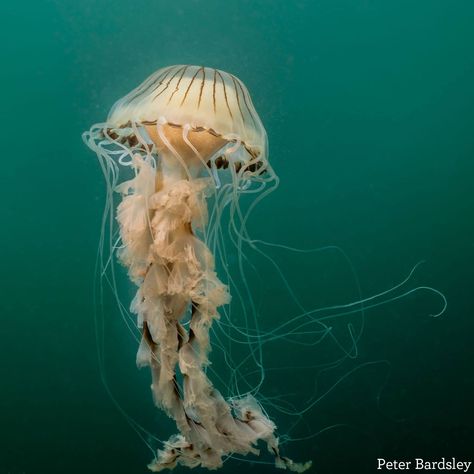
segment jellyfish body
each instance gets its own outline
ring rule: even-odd
[[[148,468],[155,472],[181,464],[190,467],[200,466],[212,469],[220,467],[224,457],[234,454],[258,454],[257,443],[263,440],[274,457],[277,467],[303,473],[312,463],[300,464],[280,455],[275,425],[252,395],[246,394],[226,400],[213,385],[206,372],[210,347],[210,327],[219,316],[218,308],[230,302],[229,290],[216,275],[214,256],[209,245],[214,236],[208,225],[207,199],[220,191],[219,170],[226,170],[230,178],[228,197],[234,199],[243,192],[256,192],[277,179],[268,161],[266,133],[246,88],[239,79],[225,72],[204,67],[182,65],[160,69],[114,105],[106,122],[95,125],[83,135],[87,145],[97,153],[107,179],[109,195],[116,190],[122,197],[116,213],[121,243],[118,258],[126,266],[130,278],[138,287],[131,306],[141,332],[141,339],[137,356],[137,366],[151,368],[154,403],[175,420],[179,433],[169,438]],[[132,178],[121,182],[121,168],[133,170]]]

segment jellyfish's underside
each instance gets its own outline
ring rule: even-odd
[[[226,400],[212,384],[206,372],[210,347],[209,329],[218,316],[218,308],[231,300],[227,286],[220,281],[215,271],[214,258],[206,242],[208,212],[206,199],[218,191],[217,169],[226,169],[230,176],[233,194],[237,195],[256,182],[258,187],[276,178],[267,159],[267,142],[265,130],[253,106],[247,89],[236,77],[221,71],[197,66],[174,66],[158,70],[141,85],[115,104],[106,122],[93,126],[85,136],[86,142],[99,156],[110,185],[123,196],[116,213],[122,246],[117,254],[138,289],[131,306],[142,334],[136,364],[151,368],[154,403],[175,420],[179,433],[169,438],[148,468],[155,472],[179,464],[190,467],[200,466],[212,469],[220,467],[225,457],[234,454],[259,454],[257,444],[262,440],[274,456],[277,467],[303,473],[312,463],[296,463],[280,454],[274,425],[251,394]],[[120,165],[128,165],[134,172],[133,178],[119,184]]]

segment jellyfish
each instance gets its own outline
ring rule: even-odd
[[[266,131],[255,109],[246,86],[235,75],[207,67],[179,65],[160,69],[115,104],[104,123],[95,124],[83,136],[85,142],[97,155],[107,180],[107,211],[112,211],[114,192],[121,198],[116,210],[118,235],[117,255],[137,289],[130,308],[136,316],[136,322],[141,334],[136,360],[138,367],[149,367],[151,372],[151,390],[155,404],[175,421],[178,432],[168,439],[148,467],[156,472],[179,465],[212,469],[221,467],[225,458],[234,454],[259,454],[259,444],[264,443],[275,460],[276,467],[302,473],[311,466],[311,462],[297,463],[281,454],[275,424],[252,393],[240,394],[225,399],[209,378],[210,328],[219,318],[219,310],[230,302],[229,287],[218,278],[215,265],[220,211],[226,205],[233,206],[234,213],[240,213],[235,203],[243,193],[257,198],[278,184],[278,179],[269,162]],[[245,236],[245,216],[237,233]],[[209,213],[208,202],[211,198],[216,209]]]

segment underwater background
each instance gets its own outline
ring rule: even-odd
[[[401,282],[418,262],[423,261],[405,287],[432,286],[447,297],[448,309],[437,319],[429,315],[442,310],[443,300],[433,292],[420,290],[366,312],[357,351],[331,371],[303,368],[341,357],[340,348],[321,343],[304,352],[283,343],[267,355],[268,368],[284,359],[290,369],[270,374],[263,391],[270,397],[289,397],[301,409],[310,400],[319,399],[290,433],[304,439],[284,444],[284,453],[298,461],[313,460],[312,473],[376,472],[376,458],[438,460],[442,457],[474,461],[474,352],[473,348],[474,312],[474,3],[470,1],[412,0],[274,0],[208,1],[45,0],[7,3],[2,6],[1,59],[3,160],[1,212],[0,441],[0,474],[53,473],[145,473],[152,455],[116,408],[102,385],[97,360],[93,290],[95,263],[104,199],[104,180],[95,156],[82,144],[81,133],[96,122],[104,121],[111,105],[158,68],[173,64],[200,64],[232,72],[246,84],[269,135],[271,162],[281,180],[280,187],[256,207],[249,225],[253,237],[304,249],[334,246],[344,250],[350,261],[331,249],[302,255],[275,248],[270,251],[306,308],[342,304],[379,293]],[[164,439],[175,432],[170,422],[152,406],[148,372],[135,369],[136,346],[111,301],[105,308],[107,376],[115,398],[131,416]],[[278,279],[258,259],[254,262],[267,285],[256,290],[262,303],[261,325],[266,328],[286,317],[283,293],[273,287]],[[273,461],[262,451],[262,457],[227,461],[221,472],[274,472],[274,466],[247,461]],[[332,322],[345,348],[350,345],[352,328],[361,329],[361,315],[351,320],[339,318]],[[283,436],[293,423],[267,407]],[[127,300],[134,290],[124,280],[122,286]]]

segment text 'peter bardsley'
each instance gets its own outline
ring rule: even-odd
[[[446,471],[450,470],[461,471],[465,473],[469,471],[472,463],[471,461],[466,461],[458,460],[454,457],[450,458],[444,458],[444,457],[436,461],[430,461],[420,458],[416,458],[410,461],[391,460],[387,460],[383,458],[377,458],[377,470],[415,470],[438,471]]]

